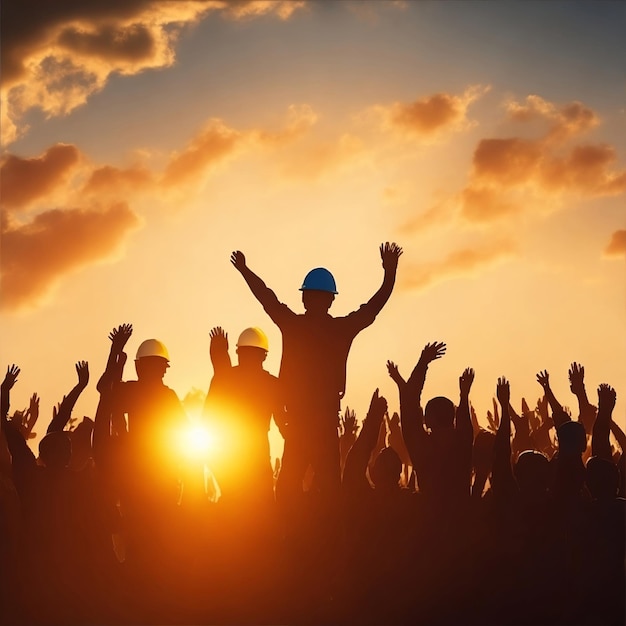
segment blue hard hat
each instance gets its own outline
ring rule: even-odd
[[[320,267],[311,270],[305,277],[300,290],[313,290],[329,292],[336,295],[337,293],[335,280],[331,272],[324,268]]]

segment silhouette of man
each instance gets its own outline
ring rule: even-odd
[[[112,389],[112,413],[114,417],[126,415],[127,431],[123,433],[119,460],[120,466],[120,498],[128,532],[128,552],[131,561],[143,571],[150,571],[155,559],[163,558],[171,545],[172,526],[180,493],[180,455],[176,445],[178,433],[189,424],[182,405],[175,392],[163,383],[163,378],[169,366],[169,354],[164,344],[157,339],[148,339],[139,345],[135,361],[137,381],[117,382]]]
[[[228,336],[221,327],[215,327],[210,332],[211,342],[210,351],[214,374],[210,384],[204,408],[204,416],[214,428],[219,438],[217,449],[211,454],[211,468],[219,484],[223,500],[242,499],[251,504],[270,504],[274,499],[272,469],[268,436],[272,415],[280,430],[284,425],[284,411],[279,398],[278,379],[263,368],[269,346],[266,335],[261,329],[254,327],[245,329],[240,335],[237,342],[238,365],[232,367],[228,351]]]
[[[277,487],[277,498],[291,498],[302,492],[302,481],[310,464],[315,473],[315,484],[320,493],[338,494],[340,490],[340,458],[338,432],[340,403],[345,391],[347,358],[352,341],[361,330],[371,325],[390,297],[394,286],[398,262],[402,250],[396,243],[386,243],[379,246],[384,272],[383,284],[367,303],[345,317],[333,317],[328,312],[337,292],[334,276],[326,268],[316,268],[307,273],[301,288],[305,314],[298,314],[279,301],[275,293],[247,266],[244,254],[238,250],[232,253],[231,262],[242,275],[253,294],[282,333],[283,350],[279,374],[280,387],[287,413],[287,426],[285,430],[285,447]]]

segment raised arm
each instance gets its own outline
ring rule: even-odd
[[[367,306],[373,308],[376,314],[382,309],[390,297],[394,287],[399,258],[403,252],[402,248],[395,243],[386,242],[379,247],[384,273],[383,281],[380,287],[374,295],[368,300]]]
[[[612,457],[609,437],[612,418],[612,414],[616,401],[616,392],[612,387],[607,384],[601,384],[598,389],[598,413],[593,426],[592,437],[592,455],[600,457],[612,462]]]
[[[215,376],[218,375],[230,369],[232,365],[228,350],[229,349],[228,336],[222,327],[218,326],[211,329],[210,334],[210,356]]]
[[[120,355],[123,351],[125,346],[133,331],[132,324],[122,324],[112,330],[108,337],[111,341],[110,351],[105,370],[98,382],[96,387],[99,392],[102,392],[101,385],[110,384],[111,374],[118,370],[120,359]],[[121,372],[119,377],[121,381]],[[127,360],[124,357],[124,362]]]
[[[32,471],[36,466],[36,459],[18,428],[7,420],[10,403],[10,391],[17,381],[21,369],[15,364],[8,366],[4,380],[0,386],[1,406],[1,412],[0,421],[11,457],[13,474],[18,490],[24,485],[23,481],[26,472]]]
[[[570,383],[570,389],[577,398],[579,407],[579,414],[578,421],[584,425],[587,434],[591,434],[596,415],[596,407],[590,403],[586,392],[584,381],[584,367],[574,361],[568,371],[568,375]]]
[[[426,345],[422,351],[421,356],[406,383],[400,374],[396,365],[391,361],[386,362],[390,377],[398,384],[400,400],[400,419],[402,435],[414,467],[417,459],[419,459],[421,447],[427,442],[427,434],[424,428],[424,421],[423,410],[421,406],[421,396],[429,363],[445,354],[446,347],[444,343],[434,342]]]
[[[240,251],[234,251],[231,255],[230,260],[232,264],[240,273],[243,277],[255,298],[259,301],[266,311],[276,305],[280,304],[275,293],[266,285],[264,281],[247,266],[245,255]]]
[[[17,365],[13,364],[7,367],[7,371],[3,380],[0,386],[0,424],[3,430],[7,421],[10,404],[10,391],[17,381],[20,372],[20,368]]]
[[[376,389],[371,399],[370,406],[357,439],[348,453],[343,476],[343,484],[347,489],[352,490],[368,487],[366,471],[371,454],[376,445],[381,426],[387,407],[387,400],[378,394],[380,390]]]
[[[87,386],[89,379],[89,374],[88,363],[85,361],[78,361],[75,366],[78,378],[78,382],[67,395],[63,399],[48,428],[47,433],[62,431],[70,420],[72,411],[80,395]]]
[[[549,373],[545,370],[537,373],[537,380],[544,390],[545,395],[553,412],[553,419],[555,428],[558,428],[565,423],[571,420],[561,405],[556,398],[550,386],[549,379]]]
[[[470,449],[473,441],[473,429],[469,401],[469,393],[474,380],[475,374],[473,369],[468,367],[463,372],[459,378],[460,399],[458,407],[456,411],[455,430],[467,439]]]
[[[496,394],[501,406],[501,416],[494,444],[494,457],[492,475],[492,479],[494,496],[501,500],[507,500],[515,493],[516,487],[511,464],[511,422],[509,410],[510,402],[510,386],[508,380],[504,377],[498,378]]]

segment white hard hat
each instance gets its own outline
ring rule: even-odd
[[[170,358],[166,346],[160,341],[156,339],[147,339],[140,344],[136,354],[136,360],[145,357],[157,356],[166,359],[168,362]]]
[[[237,342],[237,347],[250,347],[261,348],[267,352],[269,349],[269,345],[267,337],[261,329],[257,327],[251,327],[244,330],[240,335]]]

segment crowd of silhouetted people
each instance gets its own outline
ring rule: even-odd
[[[162,382],[170,361],[166,344],[154,338],[140,342],[134,361],[136,377],[126,371],[126,346],[134,327],[124,323],[109,332],[110,352],[97,383],[99,399],[92,416],[77,423],[71,412],[90,379],[88,363],[76,362],[77,383],[52,410],[52,420],[44,424],[36,392],[22,411],[10,408],[10,393],[21,373],[18,365],[8,365],[1,389],[0,484],[0,623],[20,625],[249,624],[624,625],[626,616],[626,435],[613,420],[616,391],[603,383],[591,397],[586,392],[583,365],[572,363],[567,375],[579,409],[574,416],[555,398],[547,370],[536,374],[540,398],[534,403],[516,399],[505,376],[494,382],[493,408],[479,420],[469,399],[475,371],[469,366],[458,377],[459,398],[421,398],[429,368],[447,352],[445,342],[416,346],[416,364],[408,375],[389,359],[387,369],[399,392],[389,403],[400,407],[390,415],[388,401],[375,390],[363,420],[342,406],[350,345],[360,331],[372,324],[392,293],[401,247],[387,243],[379,247],[384,274],[381,286],[365,304],[345,317],[333,317],[328,312],[338,291],[333,275],[323,267],[309,271],[301,286],[304,313],[293,313],[248,266],[244,254],[234,251],[230,260],[282,335],[282,359],[277,377],[263,368],[270,344],[262,328],[245,328],[238,336],[233,364],[228,334],[222,326],[212,327],[207,338],[213,371],[200,421],[190,419],[176,393]],[[272,419],[285,441],[282,458],[271,461],[268,434]],[[46,428],[35,455],[29,444],[36,429]]]

